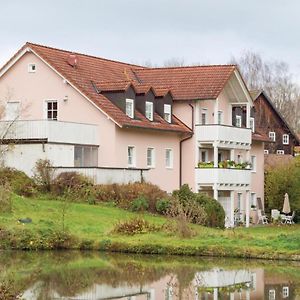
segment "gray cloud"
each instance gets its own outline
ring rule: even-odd
[[[140,63],[150,60],[154,63],[160,64],[165,60],[173,57],[184,58],[187,63],[197,62],[202,63],[226,63],[232,55],[239,55],[245,48],[260,52],[265,57],[287,61],[295,73],[299,76],[300,70],[298,59],[300,44],[298,37],[300,22],[298,15],[300,8],[300,3],[295,0],[284,1],[280,0],[254,0],[250,1],[232,0],[151,0],[146,1],[140,0],[87,0],[83,1],[59,0],[44,1],[30,0],[25,1],[17,0],[1,1],[0,36],[1,40],[0,49],[0,64],[4,63],[26,40],[30,41],[125,61]]]

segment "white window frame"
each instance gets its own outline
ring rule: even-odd
[[[200,119],[201,117],[200,121],[201,125],[206,125],[207,123],[207,109],[206,108],[202,108],[201,111]],[[202,116],[205,115],[205,122],[203,122]]]
[[[224,124],[223,123],[223,111],[218,111],[218,125]]]
[[[146,101],[145,104],[145,114],[146,118],[150,120],[151,121],[153,121],[153,102]]]
[[[257,157],[254,155],[252,155],[251,158],[251,170],[254,174],[256,172],[257,164]]]
[[[171,123],[172,117],[172,109],[170,104],[164,104],[164,119],[169,123]]]
[[[126,101],[126,108],[125,106],[126,114],[127,116],[133,119],[134,117],[134,100],[132,99],[128,99],[127,97]],[[131,109],[129,112],[128,107],[127,105],[129,104],[131,105]]]
[[[128,145],[127,150],[127,163],[128,167],[136,167],[136,147],[133,145]],[[129,149],[132,149],[132,160],[130,164],[129,157]]]
[[[269,289],[269,300],[275,300],[276,298],[276,293],[275,289],[271,289],[270,291]]]
[[[28,66],[28,73],[36,73],[36,64],[34,63],[29,63]],[[33,68],[34,66],[34,70]]]
[[[269,133],[269,137],[274,143],[276,140],[276,133],[274,131],[270,131]]]
[[[289,135],[287,134],[283,134],[282,139],[282,141],[283,145],[289,145]]]
[[[165,165],[167,169],[173,169],[173,149],[170,148],[166,148],[165,151]],[[167,153],[169,153],[169,158],[168,160]]]
[[[242,116],[238,115],[236,115],[236,119],[235,126],[241,128],[242,126]]]
[[[289,287],[287,286],[283,286],[282,291],[282,297],[284,298],[288,298],[289,296]]]
[[[268,149],[264,149],[264,154],[267,155],[269,154],[269,150]]]
[[[280,155],[284,155],[285,154],[284,150],[279,149],[279,150],[276,151],[276,154]]]
[[[51,120],[55,121],[59,120],[59,101],[55,99],[48,99],[46,100],[45,101],[45,107],[44,114],[45,118],[44,119],[48,120],[52,121]],[[56,119],[50,118],[48,118],[48,103],[53,103],[56,102],[57,104],[57,108],[56,110],[57,114]],[[52,113],[54,112],[53,108],[52,110],[51,109]]]
[[[250,127],[253,133],[255,132],[255,119],[252,117],[250,117]]]
[[[147,150],[146,154],[147,166],[149,168],[155,168],[155,148],[153,147],[148,147]],[[151,155],[150,157],[148,156],[149,152],[148,151],[150,150]],[[149,157],[151,161],[149,164]]]

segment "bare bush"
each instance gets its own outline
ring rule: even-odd
[[[12,211],[12,195],[10,187],[7,183],[3,183],[5,184],[0,184],[0,212],[5,213],[11,213]]]

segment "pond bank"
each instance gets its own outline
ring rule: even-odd
[[[111,233],[117,222],[139,216],[156,226],[161,226],[167,222],[166,218],[148,214],[142,215],[126,211],[107,205],[93,205],[74,203],[69,203],[62,218],[63,203],[58,201],[35,199],[29,199],[16,196],[13,203],[13,212],[9,214],[0,214],[0,248],[5,249],[36,250],[71,249],[96,250],[114,252],[150,254],[160,254],[198,256],[208,256],[286,260],[300,261],[300,226],[270,226],[247,228],[237,228],[233,230],[222,230],[192,225],[195,235],[188,239],[179,238],[176,234],[163,231],[149,232],[129,236]],[[32,223],[20,224],[17,220],[21,218],[32,218]]]

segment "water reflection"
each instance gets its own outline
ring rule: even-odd
[[[13,278],[12,289],[21,290],[23,294],[22,299],[40,300],[45,299],[109,299],[138,300],[217,299],[300,299],[300,263],[244,260],[179,257],[145,256],[129,255],[109,255],[101,253],[55,252],[30,253],[26,252],[0,252],[0,265],[1,273],[0,278],[3,282],[8,278]]]

